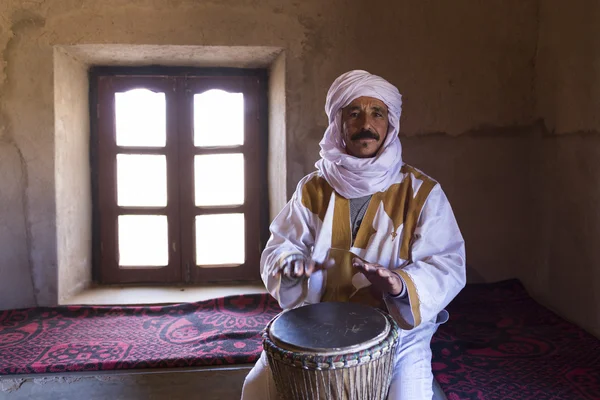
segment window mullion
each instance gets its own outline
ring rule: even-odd
[[[178,168],[179,186],[178,190],[179,196],[179,231],[181,247],[181,262],[180,267],[184,281],[189,284],[191,269],[194,264],[194,240],[193,223],[194,219],[193,188],[193,148],[194,150],[192,125],[193,117],[193,96],[188,87],[187,77],[177,77],[177,106],[178,127],[177,136],[178,158]]]

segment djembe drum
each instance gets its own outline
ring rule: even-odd
[[[273,319],[267,326],[263,334],[263,344],[274,379],[279,397],[286,400],[298,399],[307,400],[320,399],[351,400],[384,400],[387,395],[392,375],[399,330],[394,320],[387,314],[375,308],[355,303],[326,302],[301,307],[283,312]]]

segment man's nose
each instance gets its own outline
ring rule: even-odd
[[[361,128],[364,130],[372,130],[371,119],[369,116],[363,116],[361,119],[360,124],[361,122]]]

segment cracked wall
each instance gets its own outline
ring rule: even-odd
[[[0,254],[11,259],[0,263],[0,274],[12,271],[23,285],[22,295],[9,300],[6,290],[13,286],[13,280],[0,280],[0,308],[57,303],[57,215],[54,147],[56,143],[53,74],[53,46],[84,44],[122,44],[234,46],[269,46],[285,48],[287,179],[288,196],[302,176],[313,170],[318,156],[318,143],[325,129],[324,98],[333,78],[350,69],[365,69],[384,76],[399,87],[405,98],[401,127],[407,160],[439,179],[448,192],[469,245],[470,261],[484,280],[500,279],[514,275],[513,266],[526,264],[528,253],[511,247],[511,240],[527,243],[527,231],[513,226],[511,215],[526,215],[526,206],[515,201],[511,189],[524,185],[519,173],[530,168],[520,149],[531,142],[527,130],[510,128],[531,125],[534,114],[533,83],[534,69],[531,59],[535,53],[537,2],[520,0],[475,2],[390,1],[383,7],[374,7],[366,2],[328,1],[231,0],[213,1],[173,0],[94,1],[90,0],[3,0],[0,4],[0,136],[22,155],[23,164],[15,155],[2,157],[3,170],[17,172],[0,172],[2,196],[10,195],[13,206],[1,208],[2,218],[12,218],[4,228],[9,236],[0,242]],[[496,226],[480,226],[493,211]],[[479,190],[481,186],[493,188],[487,195]],[[511,166],[499,172],[501,165]]]
[[[18,149],[15,144],[5,139],[0,139],[0,294],[0,308],[16,308],[34,306],[36,302],[33,289],[32,277],[29,272],[28,245],[29,244],[26,219],[26,204],[22,189],[27,185],[24,171],[25,167]]]

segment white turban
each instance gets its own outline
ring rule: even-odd
[[[329,125],[320,144],[321,149],[320,153],[321,159],[315,164],[318,170],[336,192],[348,199],[361,197],[385,190],[396,181],[402,164],[402,149],[398,135],[402,101],[402,97],[397,88],[382,78],[361,70],[355,70],[343,74],[335,80],[328,92],[325,108],[329,121]],[[355,99],[362,96],[374,97],[385,103],[388,108],[389,127],[385,141],[375,156],[371,158],[358,158],[347,154],[342,132],[342,109],[351,103]]]

